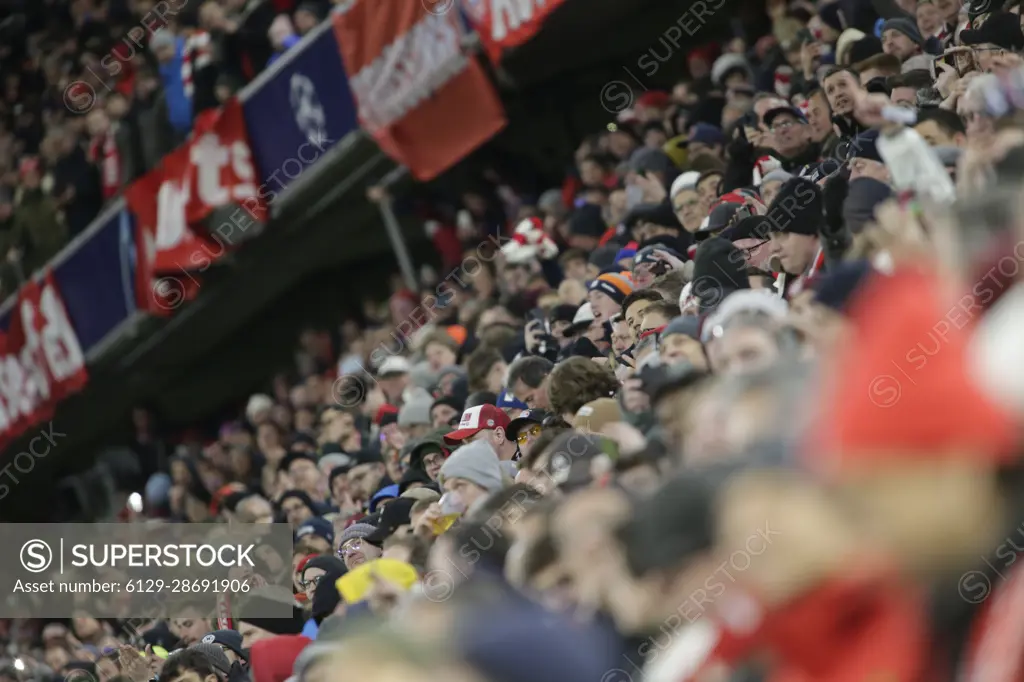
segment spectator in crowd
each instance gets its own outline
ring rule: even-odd
[[[21,185],[14,212],[13,239],[14,247],[19,254],[24,253],[23,262],[29,272],[45,264],[60,248],[67,239],[67,228],[60,219],[57,203],[41,185],[42,179],[39,159],[29,157],[22,160],[20,172]]]
[[[268,65],[273,63],[286,51],[298,43],[300,38],[287,15],[278,15],[274,20],[269,30],[269,39],[275,50],[268,61]],[[303,18],[308,17],[308,12],[303,12]]]
[[[466,255],[497,233],[521,237],[457,287],[412,334],[401,330],[418,304],[439,299],[438,272],[417,282],[379,282],[391,295],[337,328],[301,330],[291,372],[263,371],[261,389],[225,407],[225,424],[176,438],[147,411],[133,413],[131,450],[147,463],[140,521],[286,525],[293,552],[265,552],[246,582],[293,617],[238,621],[225,636],[223,601],[147,623],[131,636],[84,614],[65,623],[0,620],[0,636],[16,659],[4,676],[23,682],[84,669],[104,680],[332,682],[343,679],[590,680],[636,675],[655,682],[726,680],[1024,680],[1019,643],[1023,563],[1017,564],[1024,398],[1017,373],[1024,304],[1020,268],[1024,39],[1016,7],[944,2],[770,2],[766,8],[772,31],[752,44],[740,35],[685,54],[690,74],[669,92],[649,91],[598,133],[578,141],[567,176],[520,190],[515,171],[488,168],[434,197]],[[215,71],[244,83],[296,37],[310,34],[326,7],[302,4],[286,22],[284,3],[207,0],[195,26],[172,24],[154,33],[148,47],[161,65],[140,64],[128,93],[109,96],[88,114],[89,148],[73,122],[40,130],[35,117],[13,116],[18,165],[7,162],[0,192],[1,283],[15,282],[59,251],[80,196],[102,197],[102,175],[88,195],[80,185],[143,129],[142,112],[158,119],[160,93],[177,134],[183,131],[171,65],[202,46],[182,47],[207,31]],[[77,27],[85,36],[114,9],[75,3]],[[16,103],[33,83],[19,69],[3,101]],[[154,154],[116,163],[119,179]]]
[[[24,193],[32,206],[50,205],[50,201],[38,202],[38,189],[55,204],[60,229],[55,231],[49,218],[38,230],[48,233],[44,243],[21,243],[28,234],[1,240],[4,261],[0,268],[0,294],[9,295],[43,262],[38,259],[85,230],[104,204],[119,197],[124,186],[148,172],[190,132],[195,115],[220,105],[260,72],[277,50],[284,50],[326,18],[325,7],[316,2],[301,4],[263,0],[213,0],[160,12],[159,2],[118,3],[110,0],[56,1],[45,6],[20,3],[4,10],[0,28],[5,48],[0,56],[6,77],[0,111],[0,175],[12,201],[10,235],[16,206]],[[40,186],[22,189],[21,162],[39,163]],[[273,32],[282,39],[273,45],[270,30],[273,22],[289,30]],[[139,26],[147,28],[145,36],[135,36]]]
[[[185,38],[174,35],[169,29],[164,29],[153,34],[150,40],[149,47],[158,63],[163,90],[167,104],[169,121],[179,139],[184,139],[192,125],[192,113],[191,104],[186,91],[183,73],[183,58],[185,46]]]

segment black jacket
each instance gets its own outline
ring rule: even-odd
[[[68,228],[69,237],[73,237],[85,230],[101,209],[103,203],[102,190],[98,167],[89,162],[83,149],[76,145],[72,151],[58,160],[53,170],[54,185],[53,196],[61,196],[68,187],[74,187],[74,198],[64,206],[64,218]]]

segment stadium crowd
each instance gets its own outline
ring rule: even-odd
[[[256,682],[431,679],[487,681],[882,680],[903,682],[1024,680],[1024,578],[1019,564],[1023,395],[1020,375],[1024,305],[1021,181],[1024,175],[1024,44],[1018,0],[959,6],[952,0],[771,1],[772,35],[693,50],[686,56],[690,77],[665,92],[645,92],[606,129],[582,141],[563,185],[531,197],[510,179],[471,189],[427,227],[444,265],[411,291],[396,276],[391,299],[333,330],[302,331],[293,368],[274,377],[214,434],[196,433],[172,442],[149,411],[135,410],[133,447],[148,474],[141,505],[124,513],[132,522],[288,523],[294,532],[292,619],[245,620],[220,630],[208,613],[125,626],[82,615],[67,622],[5,621],[10,664],[0,675],[14,682],[83,673],[105,682],[252,680]]]
[[[325,18],[331,7],[326,1],[264,0],[19,0],[0,7],[0,64],[5,78],[0,113],[0,298],[5,298],[92,222],[104,205],[132,181],[154,168],[161,158],[187,138],[195,115],[224,102]]]

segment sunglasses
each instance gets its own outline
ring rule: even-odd
[[[530,437],[535,437],[539,436],[542,430],[542,426],[538,424],[534,424],[527,429],[521,431],[517,434],[516,441],[520,446],[525,445]]]

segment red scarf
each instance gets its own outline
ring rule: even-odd
[[[1018,565],[1010,574],[1006,582],[998,585],[974,624],[959,678],[965,682],[1024,682],[1024,570]]]
[[[120,157],[112,129],[99,136],[94,137],[90,144],[89,155],[90,161],[98,165],[100,170],[103,194],[105,200],[112,198],[117,195],[120,189],[120,172],[121,166]]]
[[[212,57],[211,39],[210,34],[205,31],[197,31],[186,40],[184,48],[181,69],[183,86],[187,97],[192,98],[194,92],[193,77],[195,72],[204,68],[210,64]]]
[[[811,266],[801,275],[792,281],[787,283],[786,290],[786,298],[790,299],[800,294],[818,274],[825,263],[825,254],[823,248],[819,248]]]
[[[132,58],[135,52],[123,42],[116,45],[111,51],[115,56],[121,68],[116,81],[115,89],[130,100],[133,96],[135,84],[135,68]]]

